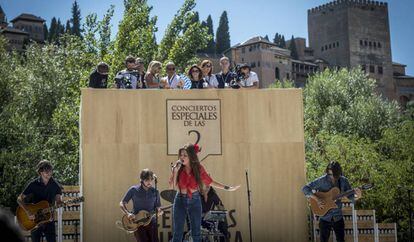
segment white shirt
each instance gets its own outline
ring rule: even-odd
[[[212,74],[212,75],[204,77],[203,79],[208,83],[210,88],[218,88],[219,83],[215,75]]]
[[[257,74],[254,72],[250,71],[249,76],[247,79],[242,79],[241,82],[241,86],[246,87],[248,87],[253,86],[253,85],[256,81],[258,84],[259,80]]]
[[[171,89],[175,89],[179,88],[177,86],[180,80],[180,79],[179,75],[175,74],[170,78],[172,79],[169,79],[168,76],[164,77],[166,81],[167,79],[168,85],[169,85]]]

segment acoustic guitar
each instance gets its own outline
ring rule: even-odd
[[[333,188],[327,192],[317,192],[313,195],[316,195],[320,200],[324,202],[324,203],[325,204],[320,207],[315,199],[309,199],[310,206],[313,213],[314,214],[319,216],[323,216],[329,211],[332,209],[338,208],[335,202],[340,199],[344,197],[346,197],[355,194],[355,189],[352,189],[347,191],[341,194],[339,188],[335,187]],[[372,188],[374,186],[371,184],[366,184],[357,188],[363,190],[367,190]]]
[[[35,204],[26,204],[25,206],[28,211],[35,216],[35,220],[31,220],[24,209],[20,206],[17,207],[16,213],[16,217],[19,224],[22,229],[26,231],[31,231],[35,229],[40,225],[49,222],[53,220],[53,215],[55,210],[59,208],[69,206],[69,205],[79,203],[84,201],[84,197],[79,197],[77,198],[71,199],[64,201],[58,205],[52,206],[45,200],[39,202]]]
[[[127,214],[123,215],[122,220],[122,229],[123,229],[128,232],[134,232],[140,228],[138,227],[149,225],[151,221],[158,213],[158,211],[150,212],[149,212],[145,210],[140,210],[135,216],[132,220],[129,219]],[[174,205],[172,204],[167,206],[159,208],[162,210],[166,210],[172,207]]]

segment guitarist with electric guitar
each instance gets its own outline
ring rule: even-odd
[[[168,208],[161,208],[159,192],[151,185],[156,177],[152,171],[148,169],[143,169],[140,174],[140,184],[135,185],[130,187],[120,203],[121,210],[124,214],[122,224],[127,231],[134,231],[134,235],[137,241],[138,242],[158,242],[158,231],[156,221],[156,216],[159,216],[163,214],[163,210]],[[129,211],[126,205],[131,199],[133,203],[133,211]]]
[[[19,223],[23,229],[31,231],[31,242],[40,242],[41,238],[45,235],[47,242],[55,242],[56,240],[55,226],[52,213],[44,214],[46,221],[39,217],[35,210],[31,209],[32,206],[27,203],[46,203],[46,206],[55,204],[60,205],[63,203],[61,197],[62,191],[62,187],[56,180],[52,178],[53,168],[52,164],[46,160],[41,160],[37,166],[37,170],[39,177],[30,182],[19,196],[17,200],[19,207],[17,212],[17,216]],[[26,224],[32,224],[35,226],[30,226],[29,228],[25,227]],[[27,218],[25,222],[24,217]]]
[[[333,161],[329,163],[326,169],[326,174],[309,183],[302,188],[303,192],[308,199],[312,209],[313,213],[320,216],[319,224],[320,234],[320,242],[328,242],[329,240],[331,230],[333,229],[335,233],[337,242],[345,242],[345,226],[342,211],[342,205],[341,198],[347,196],[353,203],[362,196],[362,189],[369,189],[370,185],[352,189],[347,178],[342,175],[342,168],[338,162]]]

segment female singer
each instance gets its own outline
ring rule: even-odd
[[[240,186],[240,185],[233,187],[222,184],[213,180],[202,165],[201,165],[197,155],[199,151],[199,146],[190,144],[185,146],[179,150],[179,159],[173,167],[170,179],[170,185],[173,189],[177,187],[177,194],[174,201],[173,212],[173,242],[181,242],[182,240],[184,225],[187,215],[189,216],[191,233],[192,238],[194,242],[201,242],[201,216],[202,212],[201,197],[206,186],[211,186],[228,191],[236,191]]]

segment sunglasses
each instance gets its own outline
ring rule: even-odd
[[[195,69],[196,70],[192,70],[192,72],[199,73],[199,70]]]
[[[205,67],[209,68],[213,67],[209,64],[205,65],[204,64],[203,69]]]

